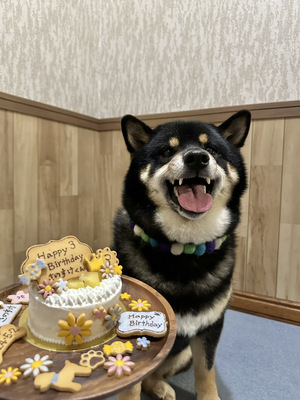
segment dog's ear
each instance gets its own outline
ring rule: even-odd
[[[226,139],[235,146],[239,148],[243,146],[249,130],[251,119],[251,113],[247,110],[241,110],[232,116],[219,126],[218,128]]]
[[[127,115],[122,118],[121,123],[122,130],[124,138],[127,148],[130,153],[133,153],[144,145],[149,142],[149,140],[153,137],[153,133],[152,129],[140,120],[135,117],[131,115]]]

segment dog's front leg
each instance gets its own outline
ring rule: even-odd
[[[141,382],[140,382],[136,384],[123,392],[119,393],[117,397],[117,400],[140,400],[141,392]]]
[[[220,400],[217,389],[215,377],[214,359],[217,346],[223,326],[223,317],[219,321],[205,331],[192,338],[190,342],[193,356],[193,360],[195,379],[195,388],[197,395],[197,400]]]
[[[197,394],[197,400],[220,400],[217,390],[215,379],[215,372],[214,365],[208,367],[206,357],[203,341],[200,337],[196,336],[191,341],[191,345],[193,356],[193,360],[195,380],[195,390]]]

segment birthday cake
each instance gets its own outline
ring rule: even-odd
[[[119,302],[122,285],[121,276],[123,267],[119,265],[116,253],[108,248],[100,249],[93,253],[91,248],[87,244],[81,243],[75,236],[68,236],[58,241],[51,241],[46,244],[33,246],[27,250],[27,256],[21,267],[20,281],[28,286],[29,300],[28,326],[32,334],[38,339],[46,342],[64,346],[77,346],[105,336],[116,327],[122,311]]]

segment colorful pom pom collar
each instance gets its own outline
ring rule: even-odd
[[[189,254],[193,254],[197,256],[201,256],[205,254],[210,254],[221,247],[222,243],[227,239],[227,235],[225,235],[212,241],[200,244],[196,244],[190,243],[184,244],[176,242],[159,242],[149,236],[137,225],[131,220],[130,225],[134,232],[136,236],[139,236],[145,242],[149,244],[153,247],[161,250],[166,252],[170,252],[174,255]]]

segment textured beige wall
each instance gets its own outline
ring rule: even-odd
[[[300,0],[294,0],[197,0],[37,0],[0,0],[0,91],[100,118],[119,116],[126,113],[143,114],[247,104],[295,100],[300,99]]]

